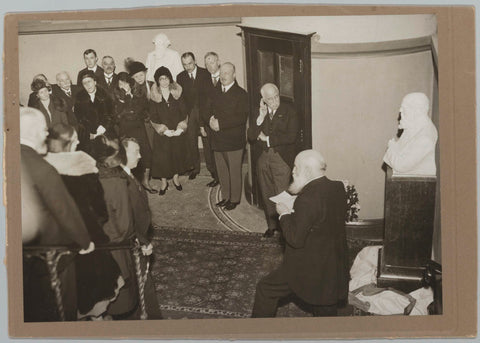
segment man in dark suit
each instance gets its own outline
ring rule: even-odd
[[[121,166],[127,181],[129,202],[132,209],[131,213],[133,218],[133,223],[137,238],[141,246],[142,252],[145,257],[141,259],[141,265],[142,271],[144,274],[147,266],[146,260],[152,253],[153,248],[148,238],[148,234],[151,224],[151,213],[148,202],[148,197],[146,191],[132,173],[132,169],[136,168],[141,157],[140,152],[140,147],[137,141],[133,138],[127,138],[120,141],[125,151],[125,157],[122,157],[123,160]],[[146,310],[149,319],[161,319],[162,317],[155,291],[154,283],[151,275],[147,270],[147,277],[145,282],[144,291]],[[140,308],[138,308],[134,316],[140,315]]]
[[[210,75],[210,81],[206,83],[205,87],[203,89],[200,113],[200,131],[201,135],[206,166],[213,179],[206,185],[209,187],[216,187],[219,183],[218,178],[212,145],[212,140],[213,132],[209,125],[209,119],[211,115],[212,107],[212,100],[215,93],[221,89],[221,83],[219,82],[220,74],[220,61],[217,53],[213,52],[208,52],[205,56],[204,60],[206,69],[207,69]]]
[[[102,77],[98,78],[97,84],[102,87],[109,95],[113,101],[114,97],[114,90],[118,84],[118,76],[115,72],[115,68],[116,68],[114,59],[110,56],[104,56],[102,59],[102,65],[104,73],[103,73]]]
[[[113,114],[113,101],[103,88],[97,86],[96,77],[92,71],[88,71],[82,75],[81,83],[83,88],[77,95],[74,107],[75,111],[75,115],[79,124],[79,130],[78,134],[80,142],[79,149],[83,150],[88,152],[88,148],[90,140],[95,138],[95,134],[105,132],[111,138],[115,137]]]
[[[278,89],[275,84],[267,83],[261,89],[262,98],[260,104],[259,115],[249,124],[248,135],[249,141],[254,144],[259,144],[263,150],[257,161],[257,175],[263,201],[268,230],[264,233],[264,237],[271,237],[278,228],[278,217],[274,203],[269,198],[282,192],[287,190],[290,180],[294,157],[295,157],[295,145],[298,133],[298,121],[296,113],[291,106],[281,103]]]
[[[209,120],[209,126],[213,130],[212,139],[213,150],[222,193],[222,200],[215,205],[225,208],[223,210],[234,210],[241,200],[242,188],[242,162],[243,154],[246,143],[246,123],[248,115],[248,97],[246,91],[239,86],[235,79],[235,67],[232,63],[226,62],[220,68],[220,81],[222,87],[215,92],[213,96],[212,107],[212,114]]]
[[[92,49],[88,49],[83,53],[84,61],[86,66],[87,67],[79,71],[77,78],[77,83],[75,83],[79,86],[81,85],[82,75],[88,71],[92,71],[95,75],[97,78],[97,80],[99,80],[103,77],[104,73],[104,72],[103,68],[97,65],[98,58],[97,55],[96,51]]]
[[[56,75],[57,84],[52,85],[52,95],[59,99],[63,99],[67,106],[67,115],[69,124],[73,126],[78,131],[78,123],[74,114],[73,108],[74,106],[76,96],[79,90],[79,86],[72,84],[71,79],[68,73],[63,71]]]
[[[48,134],[46,122],[42,113],[36,109],[21,107],[20,112],[20,127],[21,163],[30,178],[28,185],[38,197],[40,207],[35,214],[40,223],[36,237],[28,244],[37,245],[54,245],[77,246],[83,249],[80,253],[88,253],[94,249],[80,212],[74,200],[70,195],[57,171],[40,156],[47,152],[46,139]],[[24,311],[25,321],[52,321],[60,319],[56,311],[55,297],[51,289],[49,275],[44,262],[36,258],[24,258]],[[58,264],[58,272],[62,287],[62,298],[66,320],[76,320],[77,313],[75,273],[75,264],[72,256],[68,255],[61,258]]]
[[[297,154],[292,174],[294,180],[289,189],[291,193],[298,194],[292,209],[282,203],[277,204],[277,211],[280,216],[280,223],[286,242],[285,255],[280,267],[261,279],[257,284],[252,317],[275,317],[279,299],[294,294],[307,303],[311,305],[314,316],[337,316],[337,306],[346,302],[348,295],[349,277],[346,234],[345,227],[346,196],[343,183],[339,181],[331,181],[325,176],[326,164],[321,154],[313,150],[307,150]]]
[[[185,52],[181,57],[181,59],[184,70],[177,75],[177,82],[181,85],[187,109],[188,117],[187,140],[188,138],[188,159],[192,165],[193,169],[189,175],[189,179],[194,179],[200,173],[200,157],[198,143],[200,120],[199,110],[201,106],[200,103],[205,100],[203,93],[205,88],[210,81],[210,74],[205,68],[197,67],[194,54],[191,52]]]

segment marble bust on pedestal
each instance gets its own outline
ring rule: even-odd
[[[183,71],[183,67],[181,61],[180,56],[178,52],[170,48],[171,43],[167,36],[163,33],[159,33],[154,37],[153,42],[155,49],[149,53],[148,53],[146,61],[146,67],[148,68],[146,77],[148,81],[155,82],[154,78],[154,74],[156,70],[160,67],[164,66],[169,69],[175,82],[176,81],[176,77],[179,73]]]
[[[438,137],[437,130],[430,118],[428,114],[429,110],[429,98],[423,93],[410,93],[404,97],[401,104],[399,128],[404,131],[399,138],[392,138],[388,143],[388,148],[384,156],[383,161],[392,168],[394,176],[408,175],[409,176],[436,176],[435,152],[435,148]]]

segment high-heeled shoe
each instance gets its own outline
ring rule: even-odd
[[[173,184],[175,188],[179,191],[182,191],[183,189],[182,185],[181,184],[177,185],[173,180]]]
[[[161,196],[165,194],[167,190],[169,185],[168,186],[168,182],[167,185],[164,189],[160,189],[159,191],[159,195]]]

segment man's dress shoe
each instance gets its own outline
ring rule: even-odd
[[[224,205],[223,209],[228,211],[231,210],[235,209],[236,207],[239,203],[233,203],[229,201]]]
[[[275,230],[276,229],[269,229],[271,228],[267,229],[263,235],[263,237],[267,238],[272,237],[274,236]]]
[[[215,180],[210,181],[207,185],[209,187],[214,187],[218,185],[219,183],[218,181],[214,179]]]
[[[229,204],[229,200],[225,199],[221,200],[220,202],[216,203],[217,208],[218,207],[221,207],[227,204],[228,202]]]

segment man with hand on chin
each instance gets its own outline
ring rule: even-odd
[[[269,198],[286,190],[289,184],[296,150],[296,142],[298,134],[298,121],[296,113],[292,107],[286,103],[281,102],[279,91],[276,85],[271,83],[266,83],[260,90],[262,97],[260,104],[259,113],[257,117],[251,120],[248,131],[248,138],[251,144],[255,144],[260,145],[262,152],[257,161],[257,169],[256,171],[263,201],[263,206],[268,228],[263,237],[272,237],[275,231],[279,231],[278,225],[278,216],[275,209],[275,205]]]

